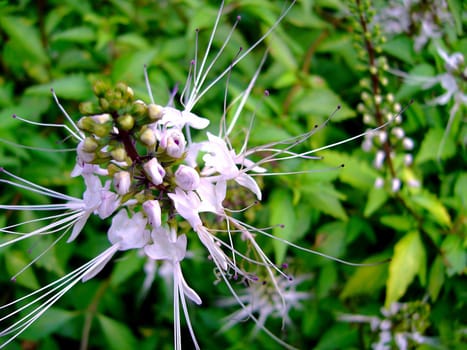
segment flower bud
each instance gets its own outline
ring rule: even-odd
[[[120,147],[113,149],[110,153],[113,159],[119,162],[122,162],[126,160],[127,154],[124,148],[123,147]]]
[[[159,105],[155,104],[150,103],[152,104],[148,104],[148,111],[150,119],[155,121],[161,119],[162,117],[162,112],[163,108]]]
[[[156,200],[149,200],[145,202],[144,202],[142,206],[148,218],[148,220],[150,224],[154,228],[160,227],[161,225],[161,210],[159,202]]]
[[[404,157],[404,163],[406,166],[410,166],[412,164],[413,160],[413,156],[410,154],[406,154]]]
[[[375,168],[380,169],[382,166],[385,158],[385,154],[384,151],[381,150],[377,152],[376,155],[374,163]]]
[[[125,171],[121,171],[114,174],[113,180],[114,186],[118,194],[122,195],[127,194],[131,186],[131,177],[129,172]]]
[[[153,146],[156,142],[156,138],[155,134],[153,130],[149,128],[147,128],[141,133],[140,138],[140,139],[145,145],[149,146]]]
[[[126,115],[119,116],[117,120],[118,124],[122,130],[129,131],[134,127],[135,122],[134,118],[130,115],[128,114],[124,114]]]
[[[148,177],[154,185],[158,185],[162,183],[163,181],[163,177],[165,176],[165,172],[164,168],[160,165],[156,158],[152,158],[151,160],[144,164],[143,168],[146,173]]]
[[[160,143],[161,148],[166,150],[166,152],[170,157],[177,158],[181,158],[185,150],[186,141],[183,133],[177,128],[172,128],[174,129],[169,129],[165,131],[165,132],[162,136]]]
[[[194,168],[181,164],[175,173],[176,184],[182,189],[186,191],[192,191],[198,188],[200,182],[200,178],[198,172]]]
[[[400,190],[401,184],[401,180],[397,178],[393,178],[395,179],[392,179],[392,192],[398,192]]]
[[[403,145],[404,149],[408,150],[412,150],[414,147],[414,141],[410,138],[404,138],[403,141]]]
[[[400,127],[396,127],[392,129],[392,134],[398,139],[402,139],[405,135],[405,134],[404,130]]]
[[[377,189],[379,189],[383,187],[384,185],[384,179],[380,177],[379,177],[375,180],[374,187]]]

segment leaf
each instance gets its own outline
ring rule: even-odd
[[[354,117],[356,114],[354,110],[341,100],[341,98],[330,89],[326,87],[322,88],[305,89],[302,94],[295,99],[291,107],[291,111],[297,113],[301,113],[306,115],[310,115],[326,117],[330,116],[337,107],[337,106],[341,106],[331,120],[335,122],[340,121]]]
[[[111,282],[111,286],[117,286],[121,285],[137,272],[141,271],[143,268],[144,261],[141,257],[137,255],[136,251],[129,252],[123,257],[116,262],[114,268],[112,269]]]
[[[386,215],[382,217],[381,218],[381,223],[398,231],[405,232],[413,228],[414,225],[413,218],[407,216],[397,215]]]
[[[340,295],[340,298],[344,299],[355,296],[362,295],[372,295],[384,287],[388,274],[388,264],[381,264],[373,266],[358,267],[354,274],[348,279]],[[367,259],[362,263],[373,263],[383,261],[388,258],[387,254],[378,254]]]
[[[8,259],[5,259],[6,269],[9,275],[12,276],[16,274],[29,264],[33,258],[28,259],[23,252],[13,251],[8,254]],[[28,267],[22,272],[18,275],[14,281],[17,284],[28,288],[33,290],[41,288],[39,284],[33,269]]]
[[[347,221],[348,217],[339,199],[339,194],[330,184],[326,183],[322,183],[320,184],[314,184],[307,189],[308,195],[308,204],[312,207],[322,212],[332,216],[337,219]]]
[[[430,270],[428,281],[428,292],[431,299],[435,302],[438,297],[439,293],[444,283],[445,279],[445,271],[443,262],[442,258],[438,256],[433,263]]]
[[[136,349],[137,342],[135,338],[129,328],[125,325],[106,316],[99,314],[97,317],[104,337],[109,349],[114,350],[119,350]]]
[[[455,143],[453,138],[445,138],[444,139],[444,134],[445,130],[439,128],[435,128],[428,131],[424,138],[419,151],[415,159],[415,164],[419,164],[431,160],[438,161],[438,149],[440,152],[439,157],[443,160],[453,157],[456,153],[456,148]],[[441,141],[445,139],[444,146],[440,149]]]
[[[289,241],[293,241],[295,237],[295,213],[293,209],[293,200],[292,195],[288,190],[281,188],[273,190],[269,199],[269,204],[271,213],[270,218],[270,223],[272,226],[280,224],[285,226],[281,227],[275,227],[273,230],[273,236],[284,239]],[[287,248],[287,244],[275,240],[273,241],[275,256],[275,260],[279,265],[284,260]]]
[[[52,333],[64,327],[64,324],[77,316],[76,312],[71,312],[66,310],[54,307],[49,308],[44,315],[34,322],[32,326],[26,329],[26,331],[20,336],[30,340],[35,340],[42,339],[46,337]]]
[[[52,36],[52,41],[62,41],[76,43],[85,43],[92,42],[96,40],[96,36],[94,31],[91,27],[81,26],[66,30],[58,32],[58,33]]]
[[[370,216],[382,206],[386,203],[389,197],[387,191],[381,188],[376,188],[372,190],[370,190],[368,195],[368,199],[366,203],[364,211],[364,215],[365,217],[369,217]]]
[[[389,54],[407,63],[412,64],[414,60],[414,50],[412,42],[408,36],[401,36],[389,41],[382,46],[384,51]]]
[[[91,85],[88,81],[84,75],[70,75],[65,77],[57,79],[49,83],[38,85],[33,86],[29,88],[25,91],[25,94],[32,95],[45,95],[52,96],[51,92],[51,88],[53,88],[58,97],[69,99],[81,100],[85,100],[90,98],[92,94],[92,90]]]
[[[436,196],[429,192],[424,190],[416,194],[411,195],[408,199],[416,205],[428,211],[431,215],[435,221],[442,225],[449,227],[451,226],[451,219],[449,214],[446,208],[439,200]]]
[[[441,246],[441,250],[448,262],[447,273],[450,277],[456,274],[461,274],[465,272],[467,260],[467,253],[464,246],[463,247],[461,238],[457,236],[453,235],[448,235],[444,240]]]
[[[36,28],[27,23],[25,19],[20,17],[4,16],[0,18],[0,25],[8,35],[10,39],[15,41],[24,51],[31,55],[30,60],[36,64],[39,63],[48,63],[48,57],[43,46],[42,45],[38,31]]]
[[[408,287],[412,282],[416,275],[418,275],[421,283],[423,285],[425,281],[426,265],[426,252],[419,235],[418,231],[411,231],[398,241],[394,249],[394,254],[389,266],[389,277],[387,281],[387,286],[385,304],[386,309],[394,302],[400,299],[405,293]]]

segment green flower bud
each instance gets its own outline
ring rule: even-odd
[[[135,124],[135,120],[134,119],[131,115],[127,114],[124,114],[126,115],[119,116],[117,120],[117,122],[119,126],[122,130],[129,131],[133,128]]]

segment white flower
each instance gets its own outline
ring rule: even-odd
[[[244,305],[241,309],[229,316],[227,321],[221,329],[221,331],[225,331],[247,318],[252,314],[257,315],[258,322],[255,324],[254,335],[263,327],[269,318],[281,318],[284,325],[289,325],[291,322],[289,315],[290,310],[295,309],[299,309],[302,307],[301,302],[310,298],[311,294],[307,292],[296,291],[296,287],[303,282],[308,279],[308,276],[303,276],[294,279],[290,278],[280,277],[273,280],[263,281],[259,280],[250,282],[244,291],[237,296]],[[232,297],[221,299],[217,304],[222,307],[239,305],[237,298]]]
[[[190,320],[186,303],[185,296],[194,302],[199,305],[203,302],[197,293],[191,288],[187,284],[183,276],[180,263],[184,258],[186,254],[187,239],[185,234],[177,237],[176,233],[174,229],[169,230],[161,227],[152,230],[151,236],[154,243],[144,248],[145,254],[152,259],[157,260],[163,260],[171,263],[173,268],[173,278],[174,290],[173,294],[174,300],[174,327],[175,349],[180,350],[181,346],[180,303],[181,302],[185,318],[196,349],[199,349]]]
[[[169,198],[173,201],[177,213],[190,223],[191,227],[194,229],[203,224],[200,218],[198,209],[201,203],[199,198],[194,191],[190,191],[186,192],[176,187],[175,193],[168,193]]]
[[[214,175],[211,181],[226,180],[233,180],[242,186],[250,189],[261,201],[261,191],[257,183],[250,175],[246,174],[246,170],[261,171],[262,168],[257,167],[253,165],[254,163],[237,156],[234,152],[228,149],[225,141],[213,134],[207,133],[209,142],[207,142],[203,145],[202,150],[208,153],[203,156],[205,167],[202,171],[202,176],[207,176]],[[239,169],[236,164],[245,165],[247,169]],[[220,174],[219,176],[215,176],[216,172]],[[253,167],[253,169],[248,168]]]
[[[162,119],[157,123],[169,127],[174,127],[180,129],[186,125],[196,129],[202,129],[206,128],[209,124],[209,120],[205,118],[200,117],[195,114],[188,111],[181,111],[175,108],[171,107],[164,107],[162,110]]]
[[[119,250],[124,250],[142,248],[149,242],[149,230],[146,229],[147,221],[141,212],[135,213],[130,217],[129,217],[126,209],[122,209],[113,217],[111,226],[108,232],[108,239],[113,244],[118,244]]]

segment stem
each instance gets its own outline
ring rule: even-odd
[[[80,346],[80,350],[88,350],[90,332],[91,330],[92,322],[97,311],[97,307],[100,301],[110,284],[110,278],[109,278],[103,282],[95,294],[92,300],[87,309],[82,333]]]

